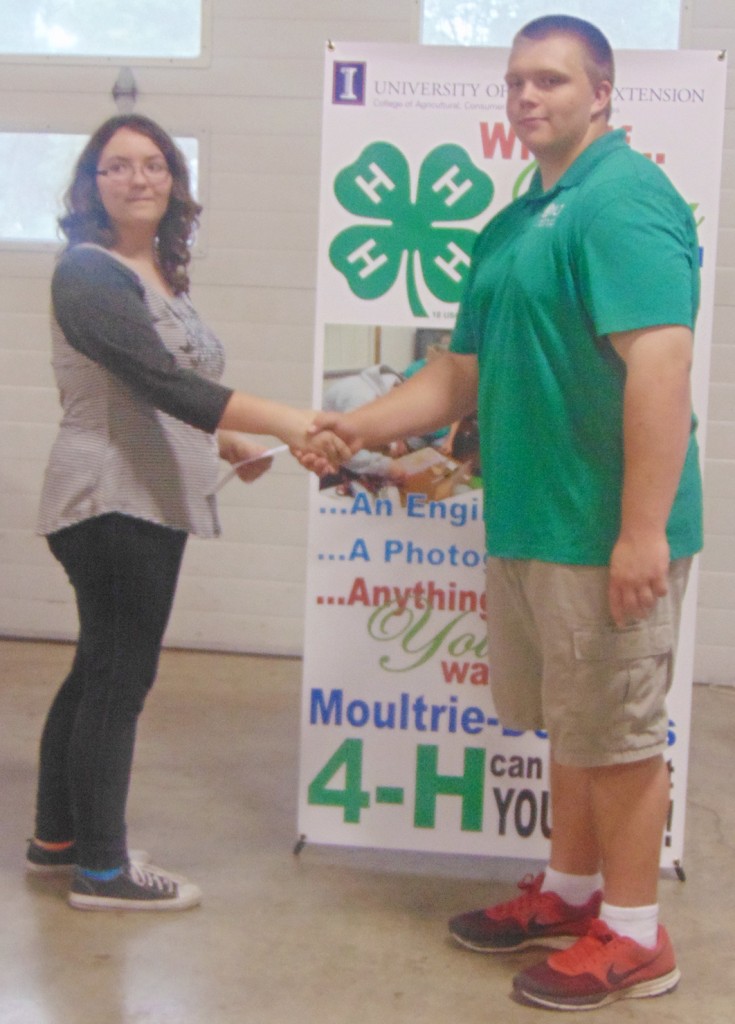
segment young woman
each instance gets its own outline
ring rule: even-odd
[[[128,858],[125,813],[137,719],[154,678],[188,534],[210,537],[220,533],[214,493],[220,456],[236,465],[265,451],[238,432],[275,435],[295,449],[315,444],[306,437],[312,414],[232,390],[219,383],[225,363],[221,343],[199,318],[188,297],[189,243],[201,208],[191,197],[185,159],[161,127],[139,114],[113,117],[96,130],[78,160],[60,224],[69,241],[52,278],[53,363],[64,413],[44,479],[39,528],[75,590],[81,629],[73,665],[50,709],[41,742],[35,835],[27,849],[28,870],[51,871],[74,867],[69,903],[81,909],[184,909],[200,902],[198,887]],[[337,462],[350,454],[334,436],[318,437],[317,452]],[[271,463],[262,458],[238,469],[243,480],[255,480]]]

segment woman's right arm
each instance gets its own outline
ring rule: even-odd
[[[232,390],[189,370],[178,367],[173,355],[164,345],[156,330],[145,302],[142,289],[135,274],[112,257],[97,249],[75,248],[66,252],[57,265],[51,285],[53,312],[68,343],[75,349],[106,369],[125,385],[134,395],[161,410],[209,433],[215,432]]]
[[[209,433],[221,429],[276,436],[292,447],[307,447],[333,459],[349,459],[350,451],[335,438],[310,439],[306,435],[314,417],[311,411],[294,409],[287,405],[234,390],[203,377],[191,370],[180,368],[158,335],[144,300],[144,295],[136,275],[112,256],[94,248],[74,248],[66,252],[58,263],[52,282],[52,299],[54,314],[69,344],[84,355],[101,365],[126,385],[133,394],[163,411]]]

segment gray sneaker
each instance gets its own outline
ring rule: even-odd
[[[178,876],[171,876],[158,869],[152,869],[140,863],[130,862],[118,876],[109,881],[96,880],[85,875],[79,870],[75,871],[68,899],[69,904],[76,909],[93,910],[182,910],[199,905],[202,894],[198,887]]]

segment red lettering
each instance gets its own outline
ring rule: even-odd
[[[442,670],[445,682],[450,683],[455,682],[460,683],[464,683],[470,666],[468,662],[461,663],[457,662],[448,662],[442,661]]]
[[[493,159],[499,146],[501,158],[506,159],[512,159],[517,140],[516,132],[504,123],[498,121],[494,124],[491,132],[487,122],[481,122],[480,127],[483,155],[487,159]],[[521,158],[527,160],[530,156],[530,152],[524,144],[521,148]]]

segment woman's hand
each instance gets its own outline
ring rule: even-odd
[[[236,467],[237,476],[242,480],[249,483],[257,479],[270,469],[273,463],[272,457],[265,458],[261,457],[268,449],[254,442],[245,435],[235,431],[229,431],[219,430],[218,439],[220,456],[226,461]]]

